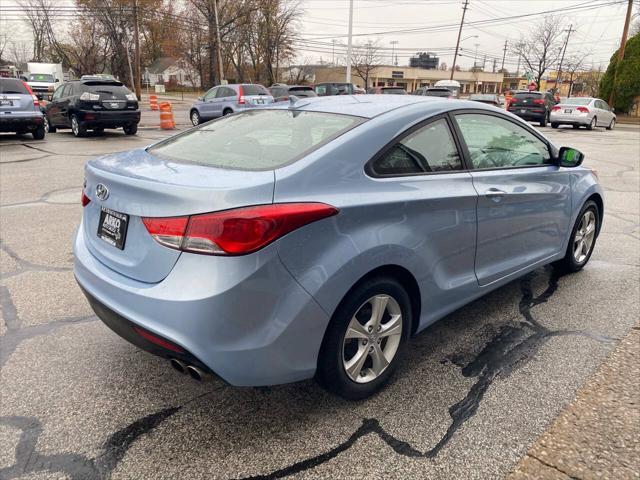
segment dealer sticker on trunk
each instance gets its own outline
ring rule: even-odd
[[[127,231],[129,216],[126,214],[114,211],[108,208],[102,207],[100,217],[97,235],[100,238],[109,244],[121,250],[125,249],[124,248]]]

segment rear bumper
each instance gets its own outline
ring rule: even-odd
[[[533,121],[541,121],[545,119],[546,112],[543,110],[539,112],[531,110],[524,110],[520,108],[516,107],[509,107],[508,111],[513,114],[523,119]]]
[[[578,116],[579,115],[561,114],[556,114],[552,112],[550,115],[550,122],[565,125],[570,125],[587,126],[591,121],[592,117],[586,114]]]
[[[33,112],[29,115],[12,115],[0,116],[0,132],[15,132],[24,130],[27,131],[33,131],[42,126],[43,124],[43,115]]]
[[[87,128],[97,127],[100,128],[117,128],[132,124],[138,124],[140,121],[140,110],[121,110],[117,111],[95,110],[81,110],[77,112],[80,121],[84,123]]]
[[[124,338],[146,350],[166,358],[182,358],[174,352],[150,345],[131,328],[136,325],[175,344],[185,352],[185,360],[204,367],[233,385],[242,386],[274,385],[307,379],[314,375],[320,346],[329,318],[307,292],[303,290],[283,266],[274,244],[257,253],[242,257],[217,257],[182,253],[173,269],[163,281],[153,284],[143,283],[124,276],[106,267],[88,251],[82,224],[76,235],[74,245],[74,273],[97,315],[111,328]]]

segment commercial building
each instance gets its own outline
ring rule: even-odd
[[[379,66],[370,72],[368,87],[377,86],[398,86],[404,88],[410,93],[419,88],[433,86],[438,80],[450,80],[451,71],[395,66]],[[479,92],[488,93],[499,93],[503,80],[503,73],[456,71],[453,79],[461,83],[461,93],[466,94]],[[314,81],[318,83],[325,82],[345,82],[346,67],[321,67],[316,69]],[[351,83],[364,87],[364,81],[356,73],[352,67]]]

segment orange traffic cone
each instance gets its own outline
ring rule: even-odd
[[[171,104],[168,102],[163,102],[159,104],[160,112],[160,125],[161,129],[170,130],[175,128],[174,116],[173,116]]]
[[[150,105],[151,110],[158,110],[158,102],[157,95],[150,95],[149,99]]]

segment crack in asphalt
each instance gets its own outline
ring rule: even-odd
[[[582,478],[580,477],[573,476],[569,474],[563,470],[554,465],[544,461],[534,455],[530,454],[526,455],[532,458],[541,464],[558,472],[564,476],[571,480],[582,480]]]
[[[12,249],[1,240],[0,241],[0,250],[4,251],[8,255],[16,262],[18,268],[16,270],[2,274],[3,279],[9,278],[27,272],[63,272],[72,271],[72,267],[59,267],[36,264],[22,258]]]
[[[433,459],[452,438],[458,429],[476,413],[486,392],[496,378],[506,378],[517,369],[527,364],[550,338],[567,335],[577,335],[603,342],[611,342],[616,339],[584,331],[562,330],[550,330],[538,322],[531,313],[532,308],[549,300],[558,289],[559,271],[550,267],[545,269],[549,274],[547,286],[543,293],[537,297],[533,296],[532,281],[537,272],[533,272],[523,277],[520,282],[522,297],[519,303],[519,311],[524,320],[514,325],[507,324],[501,327],[498,332],[470,362],[463,362],[461,353],[448,359],[461,368],[461,372],[464,377],[478,377],[464,398],[450,407],[449,411],[452,421],[442,438],[429,450],[423,452],[410,444],[395,437],[384,429],[377,418],[364,418],[361,425],[348,439],[322,454],[308,458],[267,474],[243,477],[242,480],[250,480],[282,478],[302,472],[326,463],[349,449],[361,438],[374,433],[398,454],[410,458]]]

